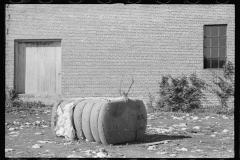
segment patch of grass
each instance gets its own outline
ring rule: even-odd
[[[44,104],[40,101],[24,101],[19,99],[17,95],[17,94],[14,89],[6,87],[5,92],[5,111],[8,112],[19,110],[24,110],[40,108],[48,107],[52,107],[52,105],[46,105]]]
[[[220,106],[219,106],[215,108],[210,111],[213,112],[217,114],[224,115],[232,115],[230,116],[234,115],[234,108],[228,109],[224,107]]]
[[[175,115],[180,114],[180,115],[183,114],[190,113],[188,114],[201,115],[206,116],[214,114],[223,115],[227,115],[231,116],[234,115],[234,108],[227,110],[226,110],[220,106],[204,107],[199,108],[195,109],[190,110],[192,111],[185,112],[180,110],[176,111],[170,111],[168,107],[159,107],[157,108],[153,106],[153,101],[151,100],[151,96],[149,96],[150,98],[149,102],[147,104],[147,108],[149,108],[153,110],[153,112],[158,113],[167,113]]]
[[[17,100],[19,101],[15,101],[14,106],[14,107],[19,108],[42,108],[47,106],[49,106],[44,104],[40,101],[27,101]]]
[[[6,110],[6,112],[17,111],[24,110],[28,110],[30,111],[35,110],[40,108],[41,109],[49,107],[53,108],[52,107],[52,105],[47,105],[43,103],[40,101],[29,101],[15,100],[12,105],[12,108],[10,110]]]
[[[147,109],[152,109],[154,112],[155,110],[153,106],[155,105],[153,104],[155,100],[155,98],[149,91],[148,98],[149,100],[146,104]]]

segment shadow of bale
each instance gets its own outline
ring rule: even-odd
[[[191,136],[181,135],[170,135],[154,134],[145,134],[143,139],[136,142],[143,143],[149,143],[158,141],[171,140],[177,140],[187,138],[192,138]]]
[[[140,144],[149,143],[162,141],[169,140],[176,140],[188,138],[192,138],[191,136],[181,135],[171,135],[155,134],[147,134],[145,133],[144,137],[140,140],[132,142],[128,142],[129,145],[130,144]],[[122,143],[120,144],[115,144],[118,145],[126,145],[127,143]]]

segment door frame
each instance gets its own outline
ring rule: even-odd
[[[18,92],[17,87],[18,77],[18,73],[17,69],[18,65],[18,59],[17,61],[18,55],[17,56],[18,52],[18,49],[19,43],[32,42],[32,43],[37,42],[60,42],[60,46],[62,47],[62,39],[15,39],[14,42],[14,87],[15,91],[19,94],[26,94],[24,90],[24,93]],[[59,84],[60,82],[59,87],[60,87],[59,89],[59,93],[56,93],[56,95],[61,95],[62,93],[62,85],[61,87],[62,82],[62,78],[60,76]],[[60,68],[60,72],[61,74],[62,66],[62,55],[61,53]]]

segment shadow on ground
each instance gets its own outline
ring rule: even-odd
[[[145,134],[143,139],[138,141],[133,142],[129,142],[128,144],[140,144],[149,143],[161,141],[168,140],[176,140],[188,138],[192,138],[191,136],[179,135],[170,135],[154,134]],[[121,144],[117,144],[120,145],[126,145],[127,143],[123,143]]]

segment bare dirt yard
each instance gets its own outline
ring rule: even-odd
[[[142,141],[116,145],[105,146],[101,144],[79,141],[70,142],[61,137],[54,137],[51,131],[50,121],[51,111],[51,107],[47,107],[43,108],[39,108],[13,111],[5,114],[5,157],[10,158],[17,157],[15,158],[29,157],[52,158],[50,157],[58,158],[62,157],[67,158],[88,158],[92,157],[107,158],[105,157],[114,158],[234,158],[234,117],[214,114],[197,115],[191,114],[178,114],[165,112],[148,114],[148,123],[146,133],[144,138]]]

